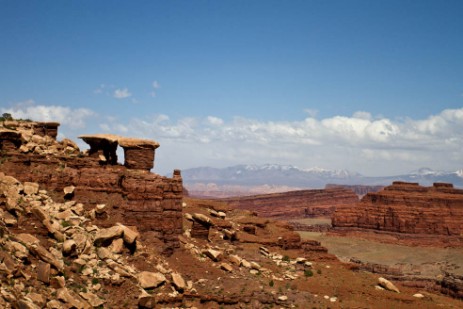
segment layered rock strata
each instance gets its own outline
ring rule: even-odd
[[[391,186],[385,187],[382,191],[375,193],[369,193],[356,205],[337,208],[332,217],[332,224],[334,228],[356,228],[400,233],[457,236],[463,235],[463,190],[453,188],[453,184],[436,183],[431,187],[423,187],[416,183],[394,182]]]
[[[303,217],[317,217],[330,216],[337,207],[341,207],[354,206],[358,202],[358,198],[353,191],[342,188],[334,188],[330,189],[308,190],[293,191],[281,193],[259,195],[224,199],[232,207],[251,210],[256,212],[259,216],[270,217],[298,218]]]
[[[150,170],[154,167],[155,151],[159,146],[159,143],[150,140],[142,139],[128,138],[110,134],[96,134],[92,135],[83,135],[78,138],[80,138],[90,145],[89,156],[98,157],[103,161],[113,165],[117,163],[117,146],[119,145],[123,148],[125,161],[124,164],[127,168],[132,169]]]
[[[164,243],[165,250],[170,252],[179,245],[177,237],[182,233],[182,178],[179,170],[175,170],[172,179],[147,171],[154,165],[144,158],[140,159],[141,163],[137,163],[135,152],[130,157],[132,164],[121,165],[116,162],[115,147],[119,142],[131,149],[139,147],[145,150],[149,147],[154,159],[154,149],[159,146],[156,142],[136,139],[129,139],[112,135],[89,135],[81,137],[90,145],[89,156],[72,147],[70,141],[58,143],[47,136],[43,138],[33,132],[31,124],[27,123],[27,127],[17,127],[4,133],[0,133],[0,140],[2,147],[2,160],[1,171],[9,174],[24,182],[35,182],[50,191],[62,192],[65,187],[74,186],[73,199],[95,208],[102,201],[106,202],[106,214],[95,214],[96,220],[103,226],[109,226],[116,222],[121,222],[127,225],[138,225],[140,231],[159,239]],[[4,147],[5,143],[12,140],[18,142],[7,144],[11,147]],[[126,168],[131,166],[136,168]]]

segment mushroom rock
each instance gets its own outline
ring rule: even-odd
[[[90,146],[89,156],[99,158],[102,154],[108,163],[113,165],[117,163],[117,154],[116,154],[119,136],[111,134],[95,134],[93,135],[82,135],[78,137],[80,138]]]
[[[155,151],[159,146],[159,143],[151,140],[142,139],[126,138],[119,138],[119,144],[124,150],[125,163],[124,164],[127,168],[132,169],[138,169],[149,170],[154,167]]]

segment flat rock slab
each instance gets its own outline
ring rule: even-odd
[[[97,232],[95,236],[94,243],[97,246],[105,245],[105,244],[109,245],[112,241],[112,240],[116,238],[120,238],[123,234],[124,230],[122,226],[115,226],[106,229],[102,229]]]
[[[166,278],[163,274],[159,273],[147,272],[149,271],[143,271],[137,275],[137,278],[141,287],[145,289],[155,288],[161,285],[166,282]]]

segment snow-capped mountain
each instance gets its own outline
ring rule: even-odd
[[[435,182],[444,182],[453,183],[455,187],[463,187],[463,169],[454,172],[436,171],[429,168],[424,168],[402,175],[382,177],[370,177],[364,176],[358,173],[345,170],[330,170],[317,167],[306,169],[300,169],[294,166],[290,165],[269,164],[259,165],[239,165],[223,168],[202,167],[187,169],[182,171],[183,179],[187,187],[196,183],[223,185],[256,186],[266,185],[273,186],[287,186],[301,188],[323,188],[327,184],[362,185],[388,185],[395,181],[403,181],[416,182],[428,186]]]

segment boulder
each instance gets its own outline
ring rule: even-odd
[[[98,214],[102,214],[106,212],[106,204],[97,204],[95,208],[95,212]]]
[[[239,256],[235,255],[229,255],[228,258],[229,261],[234,264],[238,266],[241,266],[242,259]]]
[[[62,271],[64,270],[64,264],[62,260],[59,260],[54,256],[46,249],[42,246],[38,244],[32,244],[29,248],[30,251],[37,257],[43,261],[50,264],[56,268],[57,270]]]
[[[63,254],[67,256],[76,254],[77,245],[75,241],[72,239],[70,239],[63,242],[62,250]]]
[[[33,302],[30,298],[26,297],[22,298],[18,301],[18,307],[21,309],[40,309],[40,307],[33,303]]]
[[[2,215],[0,217],[3,217],[3,220],[7,226],[16,226],[17,224],[17,219],[12,215],[8,212],[2,212]],[[1,213],[1,208],[0,211]]]
[[[124,248],[124,243],[123,239],[119,238],[120,239],[115,239],[109,247],[109,248],[112,253],[121,254]]]
[[[155,273],[147,271],[143,271],[138,274],[137,277],[139,283],[142,288],[147,289],[155,288],[165,283],[166,282],[166,278],[163,274],[159,273]]]
[[[16,258],[21,259],[25,259],[28,257],[29,253],[28,249],[22,244],[18,242],[12,241],[9,243],[10,251],[11,249],[13,253]]]
[[[23,190],[26,195],[30,195],[37,194],[39,190],[39,184],[30,182],[24,182],[23,185],[24,186]]]
[[[233,267],[230,264],[226,263],[221,263],[220,266],[220,268],[228,272],[232,272],[233,271]]]
[[[102,260],[109,259],[107,258],[112,259],[113,257],[111,251],[104,247],[99,247],[101,248],[97,248],[97,256]]]
[[[176,289],[177,291],[182,292],[185,290],[186,286],[186,284],[182,276],[178,273],[172,273],[172,283]]]
[[[120,224],[119,224],[123,229],[123,238],[124,242],[130,245],[134,243],[139,236],[139,233],[131,229],[124,225]]]
[[[221,251],[212,249],[206,249],[208,250],[203,250],[203,252],[202,253],[209,257],[212,260],[216,262],[220,260],[223,254]]]
[[[74,186],[68,186],[63,189],[65,196],[65,198],[70,199],[68,198],[72,198],[74,194],[75,188]]]
[[[241,265],[246,268],[251,268],[252,266],[250,262],[244,259],[241,260]]]
[[[36,268],[37,272],[37,279],[47,284],[50,282],[50,265],[51,264],[40,261],[39,261]]]
[[[79,309],[84,309],[91,308],[90,304],[88,303],[84,300],[77,294],[72,291],[71,291],[66,288],[62,288],[57,291],[57,293],[56,297],[70,306]]]
[[[116,238],[120,238],[123,234],[124,230],[121,226],[117,225],[109,228],[98,230],[95,236],[94,241],[95,246],[108,245],[110,244],[112,240]]]
[[[16,240],[26,244],[26,246],[29,246],[35,243],[36,244],[40,243],[39,242],[39,240],[34,236],[30,234],[26,233],[23,233],[15,235],[15,238]]]
[[[156,302],[155,298],[151,295],[145,292],[143,294],[139,296],[138,303],[138,308],[143,309],[152,309],[156,307]]]
[[[383,287],[384,289],[398,293],[400,293],[399,289],[391,282],[388,280],[382,277],[380,277],[379,279],[378,277],[378,282],[379,286]]]
[[[203,214],[198,213],[194,213],[192,216],[192,218],[196,221],[197,221],[202,224],[207,226],[211,226],[212,224],[212,223],[211,219],[207,216]]]

